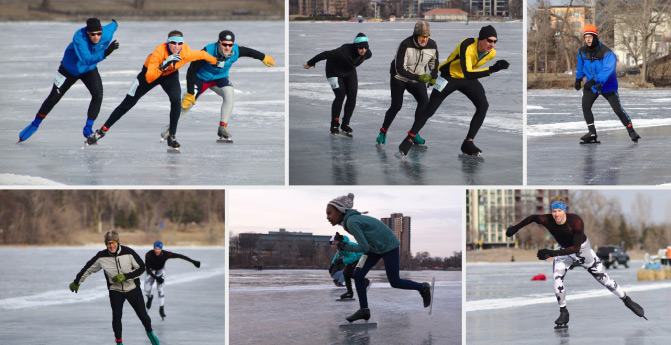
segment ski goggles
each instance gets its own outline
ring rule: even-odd
[[[114,245],[118,245],[118,241],[107,241],[106,244],[108,246]]]
[[[429,39],[430,37],[430,35],[419,35],[418,38],[421,39]]]
[[[564,211],[565,213],[567,210],[567,206],[565,202],[556,201],[551,203],[550,208],[552,210],[556,209],[560,209]]]

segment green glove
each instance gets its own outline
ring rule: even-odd
[[[77,293],[79,288],[79,285],[74,282],[70,283],[69,287],[71,291],[72,292],[73,292]]]
[[[437,79],[431,79],[429,83],[429,85],[433,86],[434,84],[435,86],[436,80]]]
[[[119,274],[115,276],[114,276],[112,280],[115,283],[120,283],[126,280],[125,276],[123,274]]]
[[[423,83],[429,83],[431,79],[431,76],[428,74],[423,74],[419,76],[419,81]]]

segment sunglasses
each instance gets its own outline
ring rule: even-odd
[[[234,44],[218,43],[223,47],[233,47]]]
[[[118,242],[116,241],[109,241],[105,244],[108,246],[113,245],[118,245]]]
[[[91,36],[100,36],[102,35],[102,31],[98,32],[88,32],[88,35]]]
[[[430,35],[421,35],[417,37],[420,39],[429,39],[430,37]]]
[[[183,43],[184,42],[169,41],[169,44],[178,45],[182,45]]]
[[[492,40],[488,38],[487,39],[486,38],[487,42],[492,43],[496,43],[499,41],[497,40]]]

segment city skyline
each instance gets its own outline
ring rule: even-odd
[[[368,215],[378,219],[388,217],[393,213],[401,213],[412,218],[412,254],[419,252],[429,252],[431,256],[448,257],[462,250],[462,217],[463,191],[451,190],[438,192],[424,188],[417,190],[400,189],[392,191],[354,188],[340,189],[324,189],[275,190],[239,189],[229,190],[228,209],[228,229],[232,236],[245,232],[264,233],[282,228],[294,232],[310,232],[314,235],[333,235],[337,231],[345,231],[341,226],[332,226],[327,222],[325,212],[326,206],[333,198],[350,193],[355,195],[353,208],[361,212],[368,211]]]

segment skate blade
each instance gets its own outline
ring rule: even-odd
[[[352,330],[361,329],[366,329],[375,328],[377,327],[377,323],[373,322],[368,322],[366,321],[362,323],[355,323],[353,322],[341,324],[339,326],[340,329],[348,329]]]
[[[375,146],[379,149],[383,149],[385,145],[383,144],[378,142],[378,143],[375,144]]]
[[[582,145],[585,144],[598,144],[602,143],[600,141],[596,141],[588,142],[583,141],[579,143]]]
[[[568,330],[568,325],[566,324],[558,324],[554,327],[555,331],[561,331]]]
[[[341,132],[343,135],[349,138],[353,138],[353,133],[351,132]]]
[[[178,148],[168,148],[167,151],[167,153],[177,153],[177,154],[181,153],[180,149]]]
[[[472,160],[479,161],[483,161],[485,160],[483,156],[479,155],[471,155],[463,153],[457,155],[460,158]]]
[[[87,146],[88,147],[92,145],[97,145],[97,143],[91,143],[91,144],[87,142],[85,142],[83,147],[80,149],[84,150]]]
[[[341,302],[345,302],[356,301],[356,299],[354,298],[339,298],[341,299],[336,299],[336,301]]]
[[[233,140],[229,138],[220,138],[215,141],[218,143],[233,143]]]
[[[431,315],[432,313],[433,302],[434,296],[435,278],[436,277],[432,277],[431,286],[430,293],[431,291],[431,299],[429,307],[428,314]]]
[[[425,144],[413,144],[413,146],[412,147],[416,149],[423,150],[427,150],[428,148],[429,147]]]
[[[403,154],[405,153],[398,151],[400,152],[395,153],[395,157],[402,160],[403,159],[407,156],[407,154]]]

